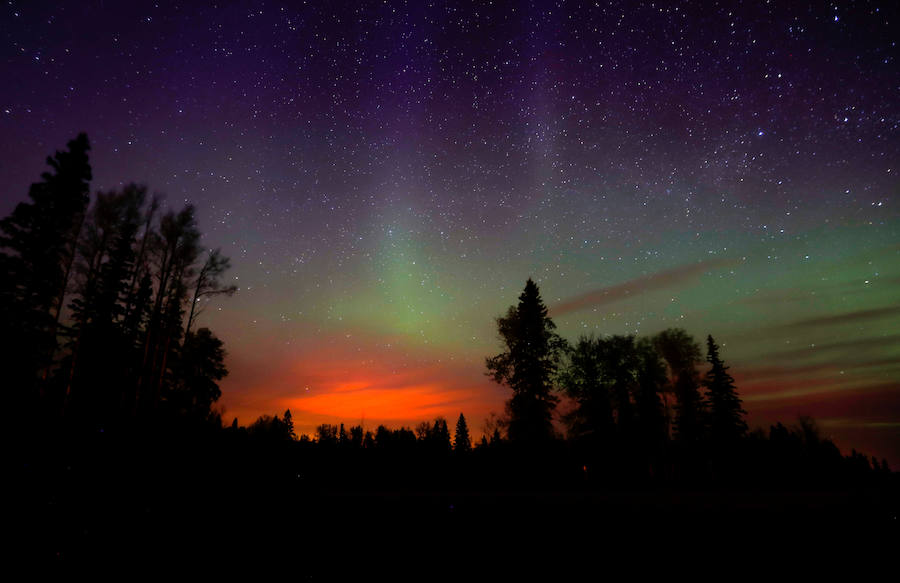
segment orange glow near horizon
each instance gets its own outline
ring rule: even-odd
[[[280,354],[281,365],[266,368],[266,375],[256,377],[252,385],[237,377],[228,381],[243,389],[239,395],[228,391],[225,421],[237,416],[242,425],[248,425],[261,415],[281,415],[290,408],[297,434],[314,434],[317,426],[323,423],[357,425],[373,430],[381,423],[391,427],[410,426],[442,416],[452,427],[461,412],[465,415],[474,438],[480,436],[483,420],[492,412],[502,412],[507,390],[492,382],[479,370],[478,363],[464,359],[449,360],[421,351],[414,355],[415,366],[409,365],[409,351],[398,352],[362,341],[351,342],[337,335],[313,346],[295,347]]]

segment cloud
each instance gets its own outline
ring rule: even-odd
[[[669,270],[641,277],[613,286],[601,288],[580,295],[558,304],[551,309],[553,317],[557,317],[590,307],[605,305],[628,298],[633,294],[657,290],[688,283],[694,281],[707,272],[736,264],[737,260],[729,259],[719,259],[686,265]]]
[[[798,414],[810,415],[816,418],[839,418],[870,422],[889,423],[896,422],[900,413],[900,385],[895,380],[852,387],[838,385],[822,386],[817,392],[814,387],[777,391],[755,398],[751,396],[742,397],[746,409],[755,416],[766,418],[787,420]]]
[[[820,344],[772,353],[765,358],[770,361],[795,361],[803,359],[828,357],[830,363],[837,364],[860,362],[860,357],[868,357],[885,351],[893,353],[900,340],[900,335],[890,335],[853,339],[825,344]]]
[[[816,328],[824,326],[836,325],[868,321],[869,320],[889,318],[900,315],[900,306],[887,306],[887,307],[859,310],[842,314],[818,317],[801,320],[786,324],[780,327],[787,329],[803,329]]]

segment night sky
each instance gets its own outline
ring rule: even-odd
[[[684,327],[700,341],[713,334],[737,382],[752,427],[811,414],[846,454],[852,446],[900,465],[900,80],[897,2],[773,2],[235,2],[43,2],[31,0],[0,6],[2,86],[0,90],[0,216],[8,215],[46,168],[43,160],[82,130],[91,137],[95,192],[135,181],[166,195],[169,207],[196,204],[205,245],[231,257],[235,297],[214,299],[199,319],[225,341],[230,374],[222,384],[226,423],[292,410],[299,433],[324,423],[411,425],[441,414],[452,422],[464,411],[476,437],[488,412],[501,412],[510,392],[485,377],[484,359],[501,351],[493,319],[516,301],[528,276],[535,278],[562,336],[574,341],[581,334],[651,334],[668,327]]]

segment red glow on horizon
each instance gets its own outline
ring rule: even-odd
[[[442,416],[452,425],[461,412],[466,416],[474,439],[480,436],[482,420],[492,412],[503,412],[506,391],[488,379],[478,367],[478,363],[462,359],[450,360],[422,351],[415,353],[394,350],[361,340],[357,332],[354,343],[337,334],[313,345],[297,346],[289,350],[281,349],[278,365],[266,367],[266,374],[252,379],[252,385],[241,379],[228,379],[241,389],[242,398],[233,400],[227,408],[226,421],[236,415],[242,425],[248,425],[261,415],[282,415],[287,408],[291,410],[296,433],[313,435],[318,425],[325,423],[354,425],[361,424],[369,430],[383,424],[392,427],[411,426]]]

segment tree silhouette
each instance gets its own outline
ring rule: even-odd
[[[468,427],[464,416],[461,412],[455,428],[454,443],[454,450],[458,452],[467,452],[471,450],[471,442]]]
[[[293,440],[296,439],[296,435],[291,411],[288,408],[283,415],[283,422],[285,426],[285,431],[289,438]]]
[[[338,428],[336,425],[328,424],[321,424],[316,428],[317,442],[322,445],[336,446],[338,442]]]
[[[637,382],[635,394],[635,404],[637,419],[637,438],[645,452],[654,455],[660,453],[660,449],[667,438],[665,414],[660,396],[665,391],[667,380],[665,366],[660,360],[659,354],[654,347],[652,341],[646,338],[642,338],[636,344],[637,368]]]
[[[711,368],[707,373],[704,382],[709,408],[710,437],[717,443],[722,442],[733,442],[746,434],[747,425],[744,419],[745,412],[735,386],[733,377],[727,373],[728,369],[719,357],[719,349],[710,334],[707,338],[707,361],[711,364]]]
[[[432,425],[427,421],[422,421],[416,425],[414,431],[418,440],[424,443],[428,440],[431,434],[432,429]]]
[[[356,449],[360,449],[363,447],[364,433],[363,427],[361,425],[357,425],[350,428],[350,446]]]
[[[183,305],[186,300],[188,285],[187,279],[193,275],[193,264],[199,254],[199,232],[196,225],[195,210],[192,205],[187,205],[179,212],[170,211],[161,218],[158,233],[153,236],[152,251],[155,261],[156,294],[146,328],[141,373],[138,380],[139,397],[144,403],[146,410],[153,411],[158,405],[169,357],[173,347],[179,342],[182,332]]]
[[[445,452],[451,450],[451,437],[447,422],[443,417],[437,417],[434,421],[430,439],[436,452]]]
[[[684,329],[674,328],[662,331],[653,338],[654,344],[667,363],[671,372],[672,384],[677,400],[675,407],[675,432],[678,439],[684,442],[695,442],[702,438],[704,430],[705,403],[699,391],[699,382],[695,366],[700,360],[700,347]]]
[[[197,276],[194,286],[193,296],[185,331],[189,332],[195,318],[203,309],[197,305],[203,298],[219,295],[232,295],[238,290],[236,285],[223,286],[219,279],[230,266],[230,260],[221,254],[220,248],[209,252],[207,257]]]
[[[552,384],[563,351],[566,345],[565,341],[554,333],[555,325],[548,315],[548,311],[541,298],[537,285],[529,278],[516,306],[511,306],[505,316],[497,318],[498,333],[506,348],[503,353],[486,359],[487,373],[495,382],[506,385],[513,390],[513,397],[506,403],[509,416],[508,436],[513,441],[527,443],[545,442],[553,437],[552,413],[558,400],[551,392]]]
[[[208,330],[184,326],[185,307],[191,289],[196,299],[235,291],[218,283],[229,263],[217,250],[211,252],[202,266],[195,266],[201,248],[192,205],[155,219],[160,202],[154,197],[148,203],[145,186],[129,184],[116,191],[98,192],[88,210],[90,173],[88,139],[83,133],[68,144],[69,149],[47,159],[52,169],[28,190],[31,201],[19,204],[11,215],[0,221],[0,266],[6,274],[0,281],[0,360],[14,409],[24,412],[41,402],[48,419],[63,420],[71,427],[94,430],[125,426],[125,418],[140,413],[174,413],[208,421],[218,418],[211,406],[220,396],[217,383],[226,373],[222,343]],[[59,316],[66,297],[71,301],[64,319]],[[58,337],[65,341],[57,355]]]
[[[0,359],[8,385],[16,389],[11,396],[22,404],[27,400],[34,404],[36,395],[34,389],[40,371],[48,369],[56,347],[56,330],[75,253],[75,246],[89,200],[89,185],[92,175],[87,153],[90,148],[87,136],[82,133],[68,143],[68,150],[57,152],[46,161],[53,171],[42,173],[42,181],[31,185],[28,195],[32,202],[18,203],[11,215],[0,221],[0,269],[4,275],[0,284]]]
[[[131,184],[118,191],[98,193],[85,221],[75,264],[75,293],[70,305],[70,325],[62,327],[68,339],[69,354],[64,360],[59,377],[64,383],[67,414],[87,415],[101,422],[119,415],[123,404],[123,389],[127,383],[128,365],[134,357],[129,351],[134,345],[123,322],[124,306],[128,300],[128,283],[134,268],[134,245],[146,192],[146,188]]]
[[[615,335],[598,341],[602,377],[607,387],[608,394],[612,397],[616,416],[617,432],[623,437],[627,439],[632,429],[634,414],[631,399],[631,394],[634,388],[637,363],[634,345],[634,336]]]
[[[288,431],[288,424],[277,416],[262,415],[247,428],[247,433],[254,438],[263,441],[275,442],[292,441],[294,438],[293,434]],[[334,427],[322,425],[319,429],[323,427]]]
[[[600,341],[596,338],[582,336],[576,344],[567,351],[567,364],[560,375],[560,384],[567,395],[575,401],[576,407],[565,417],[569,427],[569,434],[574,440],[586,442],[593,447],[609,445],[612,440],[615,428],[612,404],[608,388],[602,378],[600,355]]]
[[[189,333],[185,338],[179,354],[175,357],[172,369],[172,385],[165,399],[177,413],[187,415],[199,420],[207,420],[212,412],[212,405],[222,396],[217,382],[228,374],[224,364],[225,354],[222,341],[215,336],[208,328],[201,328],[195,333]],[[285,414],[283,422],[290,425],[289,433],[293,433],[289,409]]]

